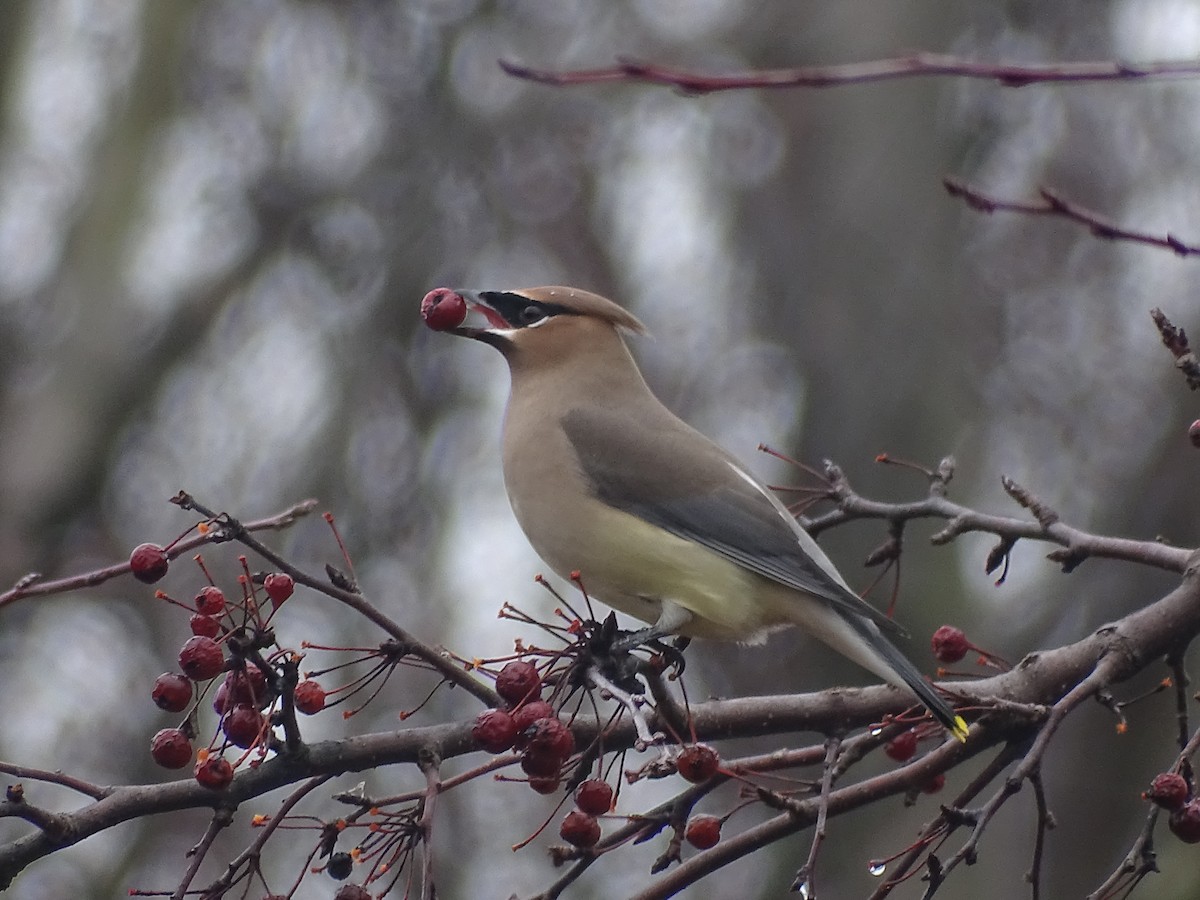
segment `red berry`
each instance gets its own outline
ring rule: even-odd
[[[161,730],[153,736],[151,744],[151,755],[155,762],[162,767],[170,769],[179,769],[184,767],[190,762],[192,755],[192,747],[189,739],[180,729],[170,728]]]
[[[421,302],[420,311],[422,318],[427,326],[436,331],[445,331],[461,325],[467,315],[467,304],[462,296],[447,288],[436,288],[425,295]]]
[[[215,638],[220,634],[221,628],[220,623],[213,617],[197,613],[192,615],[189,620],[191,632],[195,635],[199,635],[211,638]]]
[[[195,681],[199,681],[211,679],[221,672],[224,666],[224,659],[222,649],[212,638],[196,635],[189,639],[180,650],[178,659],[182,672]]]
[[[884,747],[885,753],[892,759],[898,762],[905,762],[913,757],[917,749],[918,743],[918,738],[914,728],[901,733],[886,743]]]
[[[529,782],[530,787],[536,792],[543,795],[553,794],[558,788],[560,784],[560,777],[558,773],[547,777],[530,777]]]
[[[580,810],[573,810],[566,815],[560,826],[560,837],[568,843],[581,848],[592,847],[599,841],[601,834],[601,826],[595,817]]]
[[[963,659],[970,649],[970,645],[963,631],[953,626],[943,625],[936,630],[932,636],[931,643],[933,653],[936,659],[945,663],[956,663]]]
[[[931,778],[921,789],[924,794],[934,794],[940,792],[944,787],[946,779],[944,773],[938,773]]]
[[[1143,797],[1168,810],[1177,810],[1186,803],[1189,793],[1189,789],[1186,779],[1178,773],[1162,773],[1154,777],[1149,789],[1143,793]]]
[[[226,602],[223,592],[215,586],[209,585],[201,589],[195,597],[194,602],[197,613],[207,616],[220,616],[225,610]]]
[[[133,576],[147,585],[158,581],[167,573],[169,566],[169,560],[166,552],[161,546],[151,543],[144,543],[137,546],[130,555],[129,562]]]
[[[718,769],[720,761],[718,754],[714,749],[704,744],[693,744],[683,748],[676,759],[677,769],[680,775],[686,780],[693,783],[700,783],[706,781],[715,775]]]
[[[1200,418],[1192,423],[1188,430],[1188,436],[1193,446],[1200,447]]]
[[[575,750],[574,736],[568,727],[556,717],[547,717],[535,721],[523,734],[526,740],[526,752],[558,757],[561,761],[567,759]]]
[[[249,748],[255,745],[262,735],[265,722],[263,715],[254,707],[243,705],[236,705],[223,717],[222,728],[227,738],[236,746],[243,748]]]
[[[693,816],[688,820],[685,830],[685,839],[694,847],[701,850],[706,850],[712,848],[720,841],[722,822],[718,816],[702,814]]]
[[[309,679],[298,683],[294,692],[294,704],[297,711],[306,715],[313,715],[323,710],[325,706],[326,692],[316,681]]]
[[[1170,814],[1169,821],[1170,830],[1181,840],[1187,843],[1200,843],[1200,802],[1194,799],[1187,802]]]
[[[274,607],[278,608],[293,594],[295,585],[294,578],[284,573],[273,573],[266,576],[263,583],[264,588]]]
[[[512,716],[504,710],[488,709],[479,714],[472,730],[473,737],[484,751],[495,754],[504,752],[512,748],[517,734],[517,729]]]
[[[273,699],[268,684],[266,674],[254,664],[227,673],[225,681],[228,687],[229,697],[232,703],[263,708]]]
[[[222,757],[213,755],[197,763],[194,770],[194,776],[197,782],[203,786],[212,790],[221,790],[228,786],[233,778],[233,769],[231,764]]]
[[[520,763],[522,770],[528,775],[534,778],[543,778],[558,777],[565,759],[551,753],[527,750],[522,753]]]
[[[575,790],[574,799],[578,808],[585,813],[595,816],[606,814],[611,811],[613,799],[613,790],[606,781],[599,779],[589,779],[582,782]]]
[[[370,892],[364,887],[354,884],[347,884],[341,886],[334,896],[334,900],[372,900]]]
[[[518,749],[524,749],[527,743],[524,733],[536,721],[543,718],[555,718],[555,712],[553,708],[547,701],[535,700],[519,707],[511,713],[518,735],[516,743]]]
[[[512,705],[539,699],[541,695],[541,680],[536,668],[532,663],[525,661],[511,661],[503,667],[497,677],[495,686],[498,694]]]
[[[180,712],[186,709],[192,698],[193,693],[191,681],[182,674],[173,673],[164,673],[157,677],[152,690],[152,698],[159,708],[169,712]]]

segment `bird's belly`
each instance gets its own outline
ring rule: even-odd
[[[533,523],[521,522],[536,552],[556,573],[565,578],[578,571],[584,586],[591,596],[616,609],[651,624],[658,620],[664,600],[689,610],[693,618],[678,632],[689,637],[758,642],[781,620],[772,617],[770,605],[760,600],[762,578],[696,543],[675,536],[629,514],[595,503],[588,517],[588,527],[566,538],[561,529],[536,527]]]

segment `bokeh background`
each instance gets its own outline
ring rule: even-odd
[[[1200,50],[1200,3],[1189,0],[934,3],[513,0],[211,0],[7,0],[0,12],[0,581],[35,571],[60,576],[121,559],[141,540],[170,541],[189,521],[165,500],[181,488],[247,519],[313,496],[336,514],[368,594],[425,639],[474,656],[503,653],[522,632],[494,618],[504,600],[544,614],[551,606],[531,578],[540,568],[511,520],[500,479],[497,435],[508,379],[497,353],[421,327],[418,299],[437,284],[498,289],[566,282],[611,295],[643,317],[655,335],[633,349],[667,404],[774,480],[793,478],[754,450],[761,440],[813,461],[836,459],[861,491],[896,500],[923,492],[918,476],[872,464],[879,451],[930,463],[951,452],[959,461],[954,498],[1011,513],[998,476],[1014,476],[1083,528],[1196,544],[1196,453],[1185,436],[1196,409],[1153,332],[1147,310],[1160,305],[1179,325],[1198,327],[1197,263],[1156,249],[1102,242],[1066,222],[974,213],[942,191],[941,176],[954,173],[1001,195],[1028,199],[1044,183],[1127,224],[1200,241],[1200,82],[1001,87],[987,82],[927,78],[817,91],[742,92],[691,98],[650,86],[539,87],[505,76],[498,57],[546,67],[600,67],[621,54],[710,69],[849,62],[926,49],[988,61],[1189,58]],[[0,614],[0,758],[65,770],[99,783],[163,780],[145,753],[150,734],[170,723],[148,700],[153,676],[172,666],[187,620],[128,578],[83,594],[17,603]],[[910,529],[900,601],[915,660],[931,669],[926,636],[945,620],[1007,657],[1072,640],[1159,595],[1170,578],[1099,560],[1063,577],[1035,546],[1019,545],[1002,588],[981,573],[988,540],[928,547],[932,525]],[[1115,867],[1143,820],[1139,790],[1171,760],[1171,700],[1164,694],[1133,708],[1126,736],[1100,706],[1074,716],[1049,755],[1044,779],[1059,827],[1048,838],[1045,896],[1081,896]],[[443,897],[531,895],[555,877],[540,840],[517,855],[508,849],[550,814],[551,803],[517,786],[486,783],[448,796],[437,836]],[[129,887],[172,888],[207,816],[192,812],[122,827],[35,865],[10,890],[13,898],[122,897]],[[805,690],[869,679],[796,635],[782,634],[760,648],[693,647],[689,671],[693,696]],[[929,797],[910,810],[897,800],[833,822],[818,873],[829,896],[864,896],[874,884],[866,861],[904,848],[936,808]],[[1018,796],[988,832],[978,865],[957,874],[952,896],[1020,897],[1033,840],[1032,801]],[[780,897],[808,849],[804,835],[727,870],[687,896]],[[428,676],[403,670],[371,708],[345,723],[335,713],[307,723],[314,738],[390,727],[429,690]],[[279,626],[284,640],[370,643],[378,636],[325,601],[300,592]],[[657,844],[612,856],[570,889],[576,898],[627,896],[646,881]],[[1199,889],[1194,852],[1164,837],[1154,897],[1193,897]],[[884,533],[862,524],[822,538],[854,585],[871,581],[858,563]],[[313,570],[339,556],[317,520],[270,540]],[[294,879],[311,844],[301,831],[265,862],[277,890]],[[410,722],[471,717],[469,697],[441,693]],[[369,773],[372,794],[420,783],[414,772]],[[671,783],[627,792],[620,810],[634,812],[668,794]],[[161,586],[189,598],[201,575],[178,564]],[[232,552],[213,551],[209,564],[227,585],[237,576]],[[75,798],[29,784],[32,801],[71,806]],[[311,877],[297,897],[331,897],[333,882]],[[244,822],[268,798],[219,845],[230,855],[248,840]]]

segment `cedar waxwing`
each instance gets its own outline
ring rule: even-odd
[[[544,287],[512,291],[457,291],[469,307],[485,314],[491,328],[445,327],[450,332],[492,345],[503,354],[511,370],[511,393],[503,428],[503,474],[513,512],[536,553],[562,578],[578,570],[592,597],[652,625],[645,636],[678,635],[756,643],[777,628],[795,624],[889,683],[909,689],[959,740],[966,739],[967,725],[882,632],[901,630],[852,591],[829,559],[772,492],[725,451],[674,415],[652,394],[624,343],[622,332],[646,333],[643,324],[623,308],[596,294],[570,287]],[[459,311],[463,304],[443,288],[425,298],[429,304],[450,296]]]

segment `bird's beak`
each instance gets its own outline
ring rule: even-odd
[[[467,304],[468,314],[477,313],[482,315],[490,327],[477,327],[465,323],[447,330],[448,333],[477,340],[502,348],[510,342],[508,335],[513,329],[504,319],[494,307],[481,297],[482,292],[477,290],[453,289]]]

